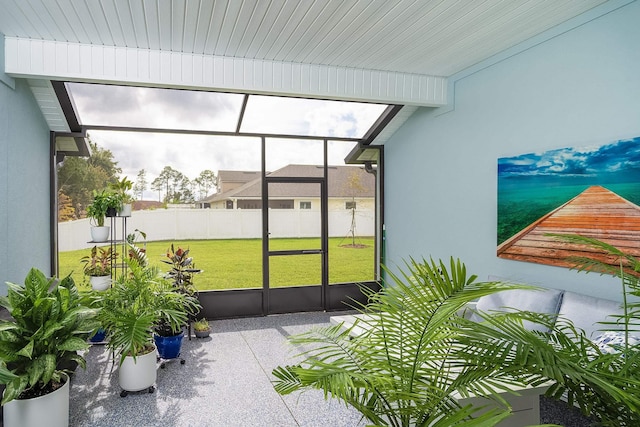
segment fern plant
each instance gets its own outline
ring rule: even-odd
[[[291,338],[291,343],[307,348],[300,355],[302,360],[297,365],[277,367],[273,372],[275,389],[282,394],[308,389],[319,389],[355,408],[374,426],[493,426],[509,417],[512,410],[499,394],[515,386],[550,384],[552,393],[569,384],[587,384],[595,388],[611,402],[629,399],[635,408],[640,408],[634,396],[614,383],[610,384],[611,375],[602,375],[569,356],[578,354],[577,345],[566,332],[573,328],[569,322],[556,326],[552,315],[520,311],[505,313],[477,313],[485,320],[476,323],[462,315],[471,302],[482,296],[505,290],[534,288],[526,286],[496,282],[476,282],[476,276],[467,276],[465,265],[451,258],[448,268],[444,262],[434,260],[418,262],[412,259],[398,275],[386,270],[389,281],[380,293],[368,292],[370,303],[357,309],[364,315],[352,328],[344,329],[341,325],[314,329],[306,333]],[[458,405],[457,396],[483,395],[496,403],[483,412],[478,407]],[[524,320],[543,325],[551,331],[546,333],[524,328]],[[352,338],[354,327],[365,332]]]
[[[97,311],[85,305],[70,276],[60,280],[53,278],[49,279],[39,270],[31,269],[27,275],[23,285],[7,283],[8,293],[6,297],[0,297],[0,305],[6,308],[14,319],[0,322],[0,381],[7,386],[2,401],[3,405],[14,399],[35,397],[52,392],[63,383],[64,367],[76,363],[83,369],[86,365],[85,359],[78,353],[88,348],[87,338],[100,327],[96,319]]]

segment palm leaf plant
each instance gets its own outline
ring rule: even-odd
[[[108,345],[119,358],[120,366],[127,356],[133,356],[134,360],[138,356],[153,351],[153,332],[155,327],[161,323],[167,324],[172,328],[178,329],[187,322],[187,313],[191,310],[195,310],[198,305],[197,299],[176,291],[170,282],[163,278],[157,268],[149,266],[142,266],[134,259],[126,259],[128,273],[118,278],[110,289],[94,296],[97,300],[97,304],[102,308],[99,318],[109,337]]]
[[[14,399],[23,399],[40,396],[51,392],[63,384],[65,368],[76,364],[83,368],[87,365],[84,358],[78,353],[88,348],[87,338],[98,329],[99,325],[96,319],[97,311],[85,305],[71,277],[62,279],[48,278],[39,270],[31,269],[27,275],[23,285],[7,282],[8,290],[7,296],[0,297],[0,305],[8,310],[13,319],[0,322],[0,382],[7,385],[2,401],[3,405]]]
[[[435,260],[417,262],[413,259],[406,263],[406,268],[397,275],[385,268],[389,281],[380,293],[368,292],[370,303],[357,309],[364,315],[352,328],[344,329],[341,325],[315,329],[291,338],[291,343],[304,347],[299,364],[275,368],[275,389],[282,395],[305,389],[319,389],[355,408],[374,426],[493,426],[510,416],[510,406],[498,395],[514,386],[537,385],[547,382],[564,385],[571,381],[594,384],[613,401],[630,397],[626,391],[619,388],[575,360],[564,360],[565,355],[578,353],[575,344],[565,332],[565,328],[571,329],[570,323],[555,328],[553,316],[519,311],[504,313],[478,313],[485,321],[475,323],[463,316],[466,307],[477,298],[504,290],[533,288],[528,286],[495,282],[476,282],[476,276],[467,276],[465,265],[451,258],[448,269],[444,262]],[[495,403],[489,407],[482,408],[458,404],[457,396],[485,396]],[[525,320],[543,325],[551,330],[548,334],[529,330],[522,325]],[[355,328],[365,331],[353,337]],[[562,345],[570,346],[570,350],[562,351]]]
[[[129,258],[135,259],[138,263],[144,267],[148,264],[148,260],[146,252],[146,239],[147,235],[143,230],[135,229],[133,233],[128,234],[126,238],[126,242],[128,246],[128,254]],[[143,240],[142,247],[137,243],[137,236],[140,236]]]
[[[602,323],[602,331],[618,332],[622,334],[622,343],[614,346],[613,351],[603,351],[577,330],[576,335],[580,338],[572,340],[585,343],[575,348],[572,357],[579,359],[609,382],[627,393],[627,397],[613,400],[596,385],[591,384],[587,386],[571,378],[556,390],[556,395],[566,394],[571,404],[574,400],[584,413],[593,415],[603,426],[640,426],[640,341],[637,337],[640,333],[640,260],[631,254],[619,248],[595,238],[580,235],[564,234],[551,234],[557,238],[574,246],[581,255],[567,258],[578,272],[594,272],[619,278],[621,284],[622,306],[622,314],[612,314],[613,321]]]

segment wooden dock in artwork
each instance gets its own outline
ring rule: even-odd
[[[574,256],[596,258],[613,265],[619,265],[619,260],[608,256],[589,246],[564,242],[547,234],[577,234],[597,239],[614,246],[623,251],[636,257],[640,257],[640,207],[632,203],[609,190],[600,186],[592,186],[566,203],[536,221],[497,247],[497,255],[502,258],[566,267],[575,266],[567,259]]]

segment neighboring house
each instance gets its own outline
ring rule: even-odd
[[[329,210],[336,210],[356,208],[358,210],[374,210],[375,194],[375,176],[366,172],[361,166],[330,166],[328,170],[327,182]],[[202,207],[216,209],[262,209],[262,189],[260,172],[226,171],[220,171],[218,177],[218,187],[221,191],[200,202]],[[305,209],[320,210],[320,197],[318,185],[301,183],[292,184],[272,183],[269,188],[269,207],[273,209]],[[288,165],[267,175],[277,177],[322,177],[322,167],[313,165]],[[242,180],[250,177],[254,178],[243,182]]]
[[[218,171],[217,192],[218,194],[230,191],[256,179],[260,179],[261,175],[259,171],[246,171],[224,170]]]

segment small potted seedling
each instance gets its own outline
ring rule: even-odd
[[[193,322],[193,327],[196,338],[204,338],[208,337],[211,331],[211,328],[206,318],[203,318]]]

